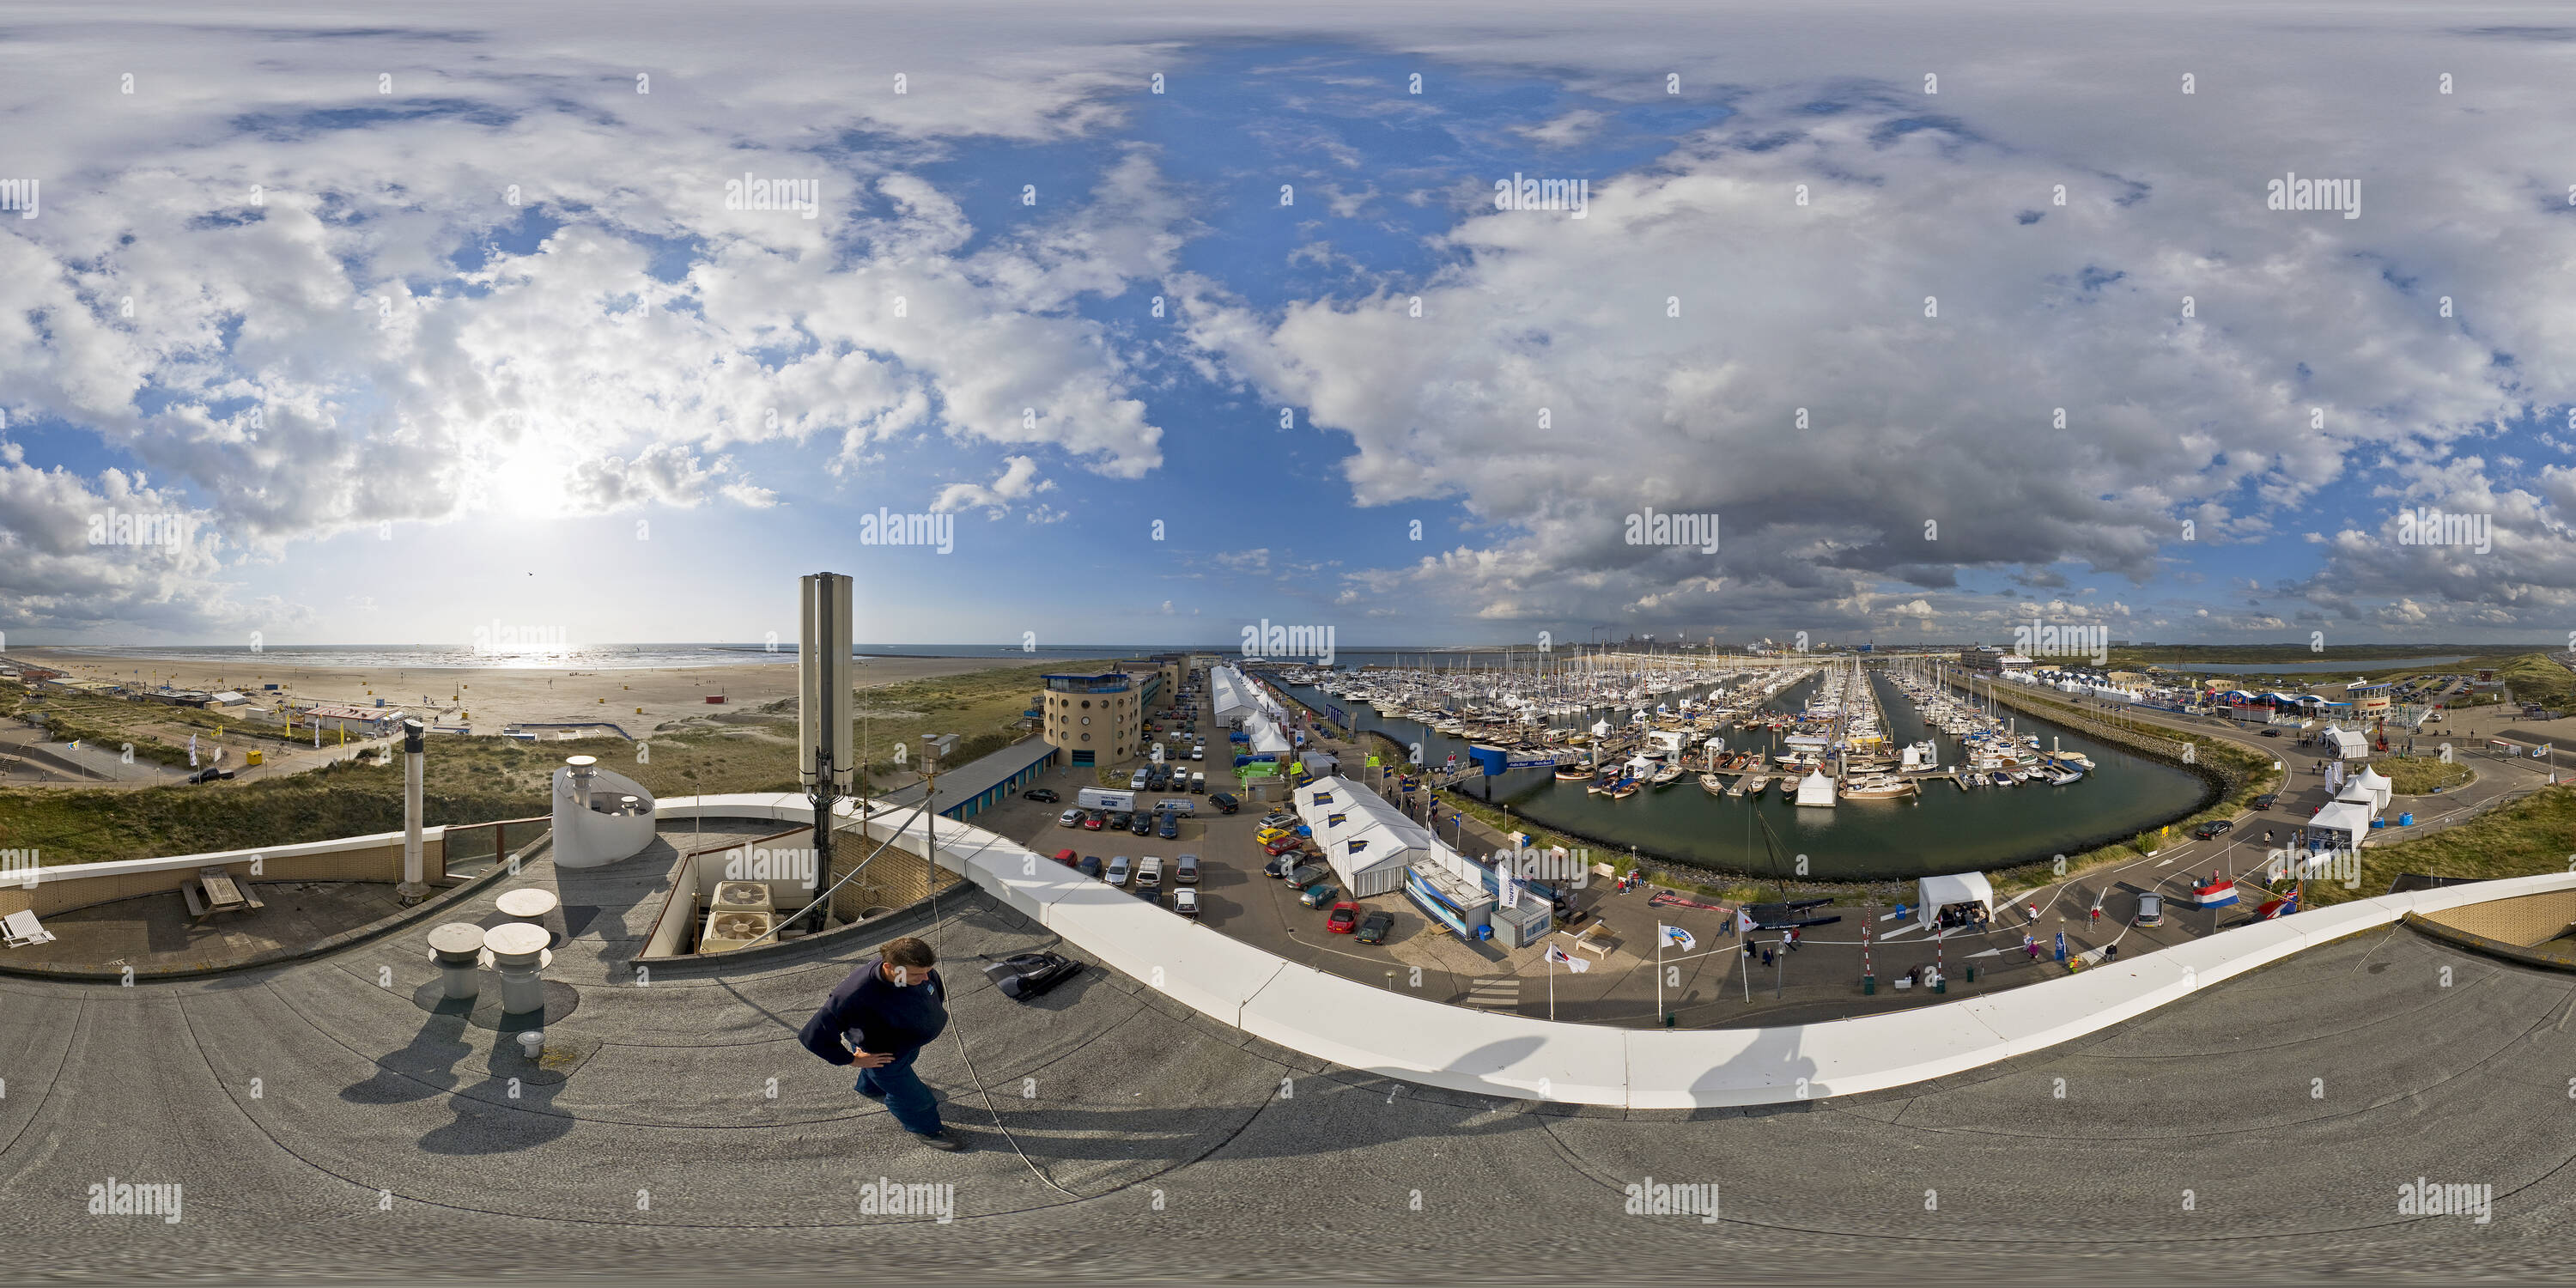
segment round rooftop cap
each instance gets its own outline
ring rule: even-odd
[[[596,757],[584,755],[567,758],[567,764],[578,769],[586,769],[594,766],[597,762]]]
[[[484,943],[497,959],[513,957],[531,958],[545,950],[551,941],[551,935],[544,927],[525,922],[513,922],[484,932]]]
[[[470,923],[457,922],[443,924],[432,929],[428,934],[428,942],[434,951],[445,954],[468,954],[478,952],[485,944],[485,933],[482,927]]]
[[[513,890],[501,895],[496,902],[499,910],[506,915],[525,921],[531,921],[544,917],[557,907],[559,900],[555,894],[543,889],[530,887]]]

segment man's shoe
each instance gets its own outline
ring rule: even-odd
[[[929,1147],[948,1152],[966,1152],[972,1148],[966,1141],[943,1132],[926,1134],[913,1133],[919,1142]]]

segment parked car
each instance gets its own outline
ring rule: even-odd
[[[1096,832],[1102,830],[1104,823],[1104,815],[1099,811],[1089,811],[1084,814],[1082,825],[1084,829]]]
[[[1138,791],[1145,790],[1148,776],[1145,770],[1137,769],[1131,776],[1129,789]]]
[[[2210,839],[2224,834],[2232,830],[2234,823],[2230,820],[2214,820],[2205,823],[2194,829],[2194,835],[2201,839]]]
[[[1139,888],[1146,889],[1157,889],[1162,885],[1163,861],[1160,856],[1147,856],[1141,859],[1134,878]]]
[[[2280,737],[2282,732],[2277,728],[2271,728],[2267,727],[2262,731],[2261,736],[2269,738]]]
[[[1328,884],[1318,883],[1305,888],[1300,896],[1300,903],[1307,908],[1320,908],[1336,900],[1340,893],[1337,888]]]
[[[1067,848],[1058,851],[1054,856],[1055,861],[1066,866],[1071,867],[1077,863],[1077,854],[1073,849]]]
[[[1327,865],[1316,863],[1304,863],[1289,872],[1286,878],[1289,884],[1301,887],[1310,887],[1331,874],[1331,870]]]
[[[2252,798],[2251,807],[2256,810],[2267,810],[2273,807],[2277,801],[2277,794],[2268,793]]]
[[[1036,788],[1022,792],[1023,799],[1041,803],[1058,803],[1061,799],[1059,795],[1051,789],[1043,788]]]
[[[1106,881],[1113,886],[1125,887],[1130,879],[1132,871],[1131,862],[1128,856],[1121,855],[1112,857],[1106,871]]]
[[[1305,850],[1305,842],[1303,838],[1291,836],[1262,846],[1264,853],[1273,857],[1300,854]]]
[[[1284,880],[1288,875],[1303,864],[1303,857],[1299,855],[1283,855],[1273,857],[1262,869],[1263,875]]]
[[[1097,879],[1103,877],[1103,867],[1102,860],[1097,856],[1084,856],[1076,867],[1083,875]]]
[[[1107,827],[1111,830],[1125,830],[1129,825],[1132,819],[1132,813],[1125,811],[1113,811],[1107,815]]]
[[[2138,897],[2136,924],[2142,927],[2162,926],[2164,919],[2162,896],[2154,893],[2144,893]]]
[[[1210,803],[1224,814],[1231,815],[1237,812],[1240,806],[1238,799],[1229,793],[1217,792],[1209,796]]]
[[[1194,918],[1199,917],[1201,909],[1197,891],[1184,887],[1175,890],[1172,895],[1172,910],[1179,915]]]
[[[1059,825],[1066,828],[1073,828],[1081,826],[1086,816],[1084,811],[1077,809],[1067,809],[1059,817]]]
[[[1178,837],[1177,814],[1162,813],[1155,833],[1162,839],[1175,841]]]
[[[1202,744],[1193,747],[1190,758],[1194,761],[1203,761],[1206,759],[1205,748]]]
[[[1195,885],[1199,879],[1199,856],[1192,854],[1182,854],[1176,857],[1173,878],[1177,885]]]
[[[189,784],[194,785],[217,781],[226,781],[235,779],[235,771],[209,767],[188,777],[185,781]]]
[[[1154,829],[1151,815],[1140,812],[1132,816],[1128,828],[1131,833],[1140,837],[1150,835]]]
[[[1330,933],[1347,934],[1353,933],[1356,929],[1360,914],[1360,906],[1351,900],[1334,903],[1327,917],[1327,928]]]
[[[1194,771],[1191,776],[1191,783],[1190,790],[1195,794],[1205,794],[1208,789],[1205,773],[1201,771]]]
[[[1381,944],[1395,923],[1391,913],[1381,910],[1370,912],[1361,922],[1356,933],[1359,942],[1371,944]]]

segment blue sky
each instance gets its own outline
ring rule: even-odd
[[[815,23],[806,57],[835,76],[782,79],[749,37],[649,19],[589,44],[572,16],[465,5],[422,26],[299,41],[279,27],[181,30],[143,6],[121,27],[31,25],[17,171],[46,185],[39,219],[0,214],[0,269],[26,285],[0,312],[0,631],[21,642],[454,642],[491,618],[559,624],[573,640],[754,639],[785,621],[794,574],[825,566],[861,577],[874,639],[1225,642],[1258,618],[1335,624],[1346,645],[1656,633],[1996,640],[2033,616],[2157,640],[2543,639],[2572,614],[2569,327],[2541,272],[2576,255],[2576,224],[2528,107],[2553,84],[2548,42],[2403,18],[2303,33],[2248,11],[2228,42],[2127,17],[2053,30],[1971,6],[1936,30],[1848,29],[1817,9],[1719,17],[1604,8],[1581,25],[1508,5],[1455,28],[1404,17],[1284,23],[1243,8],[1139,10],[1111,36],[1022,10]],[[2266,210],[2263,183],[2288,171],[2359,180],[2363,216]],[[948,516],[953,553],[860,544],[857,520],[878,510]],[[190,516],[184,547],[92,545],[88,518],[112,510]],[[1630,544],[1627,519],[1651,511],[1718,515],[1721,551]],[[745,174],[815,183],[817,213],[725,209],[722,184]],[[1585,212],[1496,210],[1493,183],[1519,175],[1586,183]],[[2403,541],[2397,515],[2421,506],[2477,517],[2481,549]],[[65,71],[112,53],[140,68],[130,96]],[[2462,85],[2444,96],[2407,59],[2429,48]]]

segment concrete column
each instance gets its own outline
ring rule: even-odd
[[[442,973],[444,997],[449,1000],[472,999],[479,995],[480,982],[478,976],[479,958],[485,943],[485,933],[481,927],[469,923],[457,922],[440,925],[429,932],[428,941]]]
[[[545,1006],[541,971],[552,960],[547,948],[551,936],[543,926],[522,922],[513,922],[484,932],[483,947],[489,951],[502,981],[503,1010],[506,1015],[541,1014]]]

